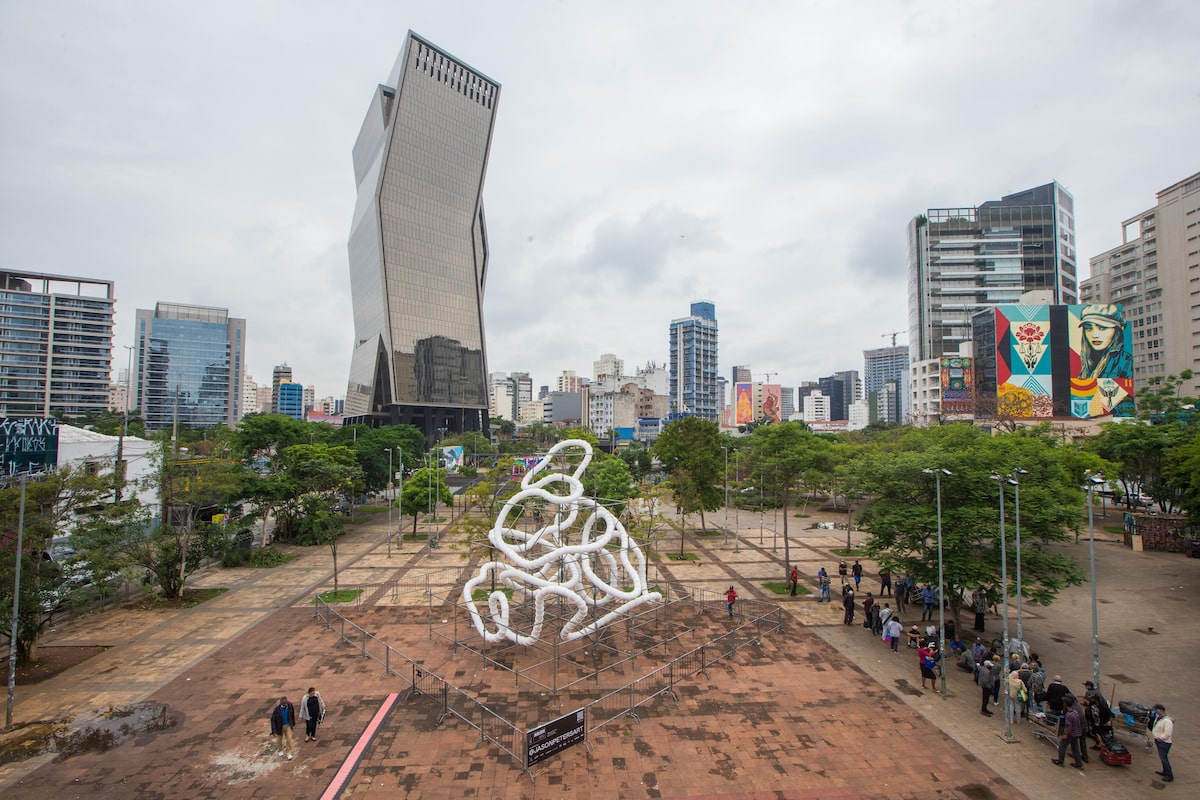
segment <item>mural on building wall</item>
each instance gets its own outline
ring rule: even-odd
[[[1048,305],[1004,306],[997,309],[996,331],[997,357],[997,410],[1000,415],[1017,418],[1048,418],[1053,416],[1053,394],[1050,352],[1052,337]]]
[[[1090,418],[1110,414],[1117,416],[1133,416],[1133,397],[1132,334],[1119,304],[1095,305],[1069,306],[1071,357],[1071,414],[1075,417]]]
[[[942,414],[971,414],[974,408],[972,358],[959,357],[941,357],[940,362],[941,408]]]
[[[775,384],[765,384],[763,387],[763,415],[772,423],[777,424],[781,422],[781,385]]]
[[[754,411],[752,383],[737,383],[735,386],[735,396],[736,400],[735,405],[736,412],[735,423],[739,425],[750,423],[754,420],[753,410]]]
[[[997,410],[1000,415],[1021,419],[1047,419],[1056,416],[1094,418],[1109,415],[1130,417],[1133,413],[1131,337],[1120,305],[1014,305],[995,308]]]

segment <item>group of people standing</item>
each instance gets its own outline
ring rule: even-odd
[[[324,718],[326,711],[326,705],[319,692],[311,686],[301,702],[299,714],[286,696],[281,697],[277,705],[273,708],[270,719],[271,734],[275,741],[277,755],[284,756],[288,760],[294,759],[294,739],[293,732],[298,718],[305,721],[306,742],[317,740],[317,727]]]

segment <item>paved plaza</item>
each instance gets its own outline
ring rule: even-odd
[[[729,514],[738,536],[688,539],[697,562],[657,561],[657,580],[719,592],[732,583],[744,597],[780,603],[786,613],[784,628],[678,686],[676,700],[664,695],[638,711],[640,719],[613,723],[589,734],[590,740],[533,767],[533,780],[474,730],[452,718],[440,722],[438,705],[421,696],[395,701],[374,730],[371,721],[404,686],[314,618],[311,596],[331,583],[327,548],[297,549],[297,559],[271,570],[208,570],[195,577],[194,586],[228,586],[227,593],[187,611],[105,612],[71,620],[44,639],[46,648],[103,644],[109,649],[49,681],[17,689],[17,722],[90,715],[145,700],[167,706],[170,723],[164,730],[139,734],[106,752],[87,752],[64,759],[49,755],[0,766],[3,797],[320,798],[344,777],[343,798],[527,798],[575,795],[630,798],[1127,798],[1151,790],[1190,796],[1200,783],[1196,704],[1191,698],[1200,623],[1193,611],[1200,601],[1199,562],[1176,554],[1132,553],[1106,534],[1096,544],[1102,677],[1106,695],[1164,703],[1176,718],[1175,783],[1166,786],[1154,777],[1159,761],[1126,735],[1134,764],[1108,768],[1094,756],[1082,771],[1052,766],[1053,747],[1015,724],[1016,744],[1002,741],[1003,716],[983,717],[968,673],[949,668],[949,698],[921,688],[913,650],[894,655],[860,626],[841,626],[841,609],[808,597],[777,597],[761,584],[782,579],[782,519],[753,514]],[[438,599],[454,595],[467,559],[445,537],[436,551],[409,541],[388,559],[382,518],[352,527],[339,548],[341,586],[377,586],[397,579],[409,592],[372,592],[359,612],[365,626],[384,637],[408,616],[430,613],[425,587]],[[1023,606],[1024,633],[1047,667],[1079,694],[1091,672],[1091,597],[1088,585],[1068,590],[1050,609]],[[331,710],[315,744],[299,738],[293,762],[276,756],[267,736],[269,707],[283,693],[296,703],[310,684],[319,687]],[[833,572],[845,532],[808,527],[816,516],[791,521],[790,552],[810,588],[821,565]],[[547,691],[544,720],[575,710]],[[1081,543],[1063,546],[1087,567],[1087,534]],[[865,560],[863,589],[878,590],[873,564]],[[999,634],[999,618],[989,617],[988,634]],[[722,511],[709,524],[725,523]]]

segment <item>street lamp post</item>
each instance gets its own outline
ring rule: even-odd
[[[1027,475],[1028,471],[1017,466],[1011,473],[1011,482],[1014,486],[1015,503],[1014,508],[1015,539],[1016,598],[1017,602],[1016,643],[1023,661],[1027,656],[1023,637],[1022,616],[1023,602],[1021,560],[1022,555],[1020,525],[1020,507],[1019,498],[1020,480],[1019,476]]]
[[[20,605],[20,590],[24,524],[26,501],[26,490],[27,476],[20,476],[20,494],[17,537],[14,564],[14,580],[8,670],[5,731],[13,729],[13,716]]]
[[[763,472],[760,469],[760,535],[759,542],[760,548],[763,544],[764,538],[764,511],[765,497],[763,483],[765,477]]]
[[[740,509],[741,493],[739,490],[739,506],[735,508],[735,553],[740,552]],[[735,477],[740,479],[740,450],[735,451],[735,473],[738,473]]]
[[[388,491],[388,499],[387,546],[387,557],[391,558],[392,516],[392,500],[391,493]],[[392,456],[394,448],[384,448],[388,454],[388,478],[386,488],[390,490],[392,487],[393,478],[392,463]]]
[[[1099,642],[1098,635],[1098,613],[1095,564],[1093,500],[1093,492],[1096,486],[1104,482],[1103,474],[1088,475],[1087,481],[1088,503],[1090,577],[1091,590],[1092,618],[1093,680],[1096,690],[1100,692]]]
[[[950,471],[943,468],[936,469],[923,469],[924,474],[933,474],[935,478],[937,518],[937,535],[939,622],[939,652],[942,663],[941,690],[942,697],[946,698],[948,694],[946,683],[948,673],[945,655],[946,649],[945,641],[944,610],[945,606],[944,593],[943,550],[942,523],[942,509],[940,483],[941,475],[952,475]]]
[[[1003,664],[998,677],[1006,681],[1009,661],[1009,634],[1007,568],[1004,504],[1005,488],[1006,483],[1016,484],[1011,478],[992,472],[991,478],[997,481],[999,489],[1000,541],[1002,578],[1002,609],[1003,629],[1002,642]],[[1002,685],[1002,693],[1005,699],[1004,707],[1005,715],[1005,728],[1001,738],[1008,743],[1016,742],[1011,725],[1011,699],[1006,685]]]
[[[402,549],[403,537],[402,525],[403,527],[402,500],[403,476],[403,451],[401,447],[396,447],[398,473],[400,478],[399,487],[393,488],[393,496],[397,503],[397,523],[396,527],[397,539],[397,550]],[[395,480],[394,472],[389,478],[389,483]]]
[[[728,447],[723,447],[724,457],[724,482],[725,504],[725,520],[724,524],[725,534],[723,541],[723,546],[727,544],[728,532],[728,516],[729,496],[728,473]]]

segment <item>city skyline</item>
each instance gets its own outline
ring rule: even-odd
[[[1144,210],[1158,191],[1195,172],[1189,132],[1200,128],[1188,55],[1200,8],[1181,3],[1134,7],[1118,2],[1016,3],[944,8],[869,3],[849,8],[766,4],[751,13],[693,4],[579,6],[547,3],[503,10],[472,2],[451,10],[368,3],[352,8],[144,6],[137,14],[81,5],[62,8],[11,4],[0,12],[6,39],[0,54],[0,158],[7,178],[0,190],[0,267],[115,282],[114,377],[133,338],[134,311],[163,300],[227,308],[248,322],[247,372],[262,380],[286,360],[320,396],[342,396],[354,340],[345,246],[356,193],[348,158],[367,102],[411,28],[505,85],[485,188],[491,261],[484,313],[489,371],[528,371],[542,385],[566,368],[585,374],[596,356],[611,351],[633,366],[668,360],[663,328],[693,301],[710,300],[721,312],[720,376],[741,363],[786,385],[862,366],[861,351],[887,344],[891,331],[906,330],[904,225],[921,211],[1058,181],[1074,196],[1080,278],[1090,257],[1118,246],[1120,222]],[[1004,81],[980,82],[980,67],[952,68],[955,63],[1004,67]]]

